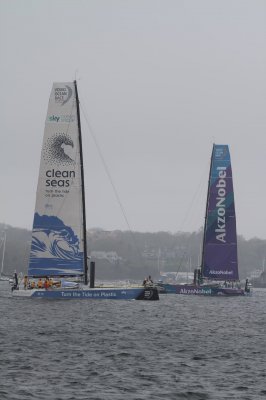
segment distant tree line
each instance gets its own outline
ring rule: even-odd
[[[96,278],[103,279],[142,279],[148,275],[158,278],[161,271],[172,271],[179,272],[189,271],[193,272],[194,268],[200,265],[202,237],[202,231],[190,233],[179,232],[174,234],[167,232],[145,233],[125,231],[105,231],[101,229],[95,229],[87,231],[88,254],[110,253],[118,255],[111,260],[107,258],[92,258],[96,263]],[[4,228],[6,233],[6,244],[4,258],[4,275],[11,275],[16,270],[23,273],[27,272],[30,248],[31,232],[25,229],[16,228],[0,224],[0,239]],[[241,280],[250,275],[251,271],[262,267],[263,261],[266,257],[266,240],[255,238],[248,240],[239,235],[238,240],[238,255],[240,276]],[[2,263],[2,247],[0,253],[0,263]]]

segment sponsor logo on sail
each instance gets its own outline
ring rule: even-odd
[[[44,172],[45,176],[45,183],[46,187],[55,188],[66,188],[70,187],[76,176],[75,169],[74,171],[76,153],[73,141],[69,135],[65,133],[57,133],[51,137],[47,139],[47,140],[44,146],[43,156],[44,160],[47,165],[46,171]],[[56,168],[51,168],[51,164],[58,167]]]
[[[72,95],[72,88],[69,86],[67,85],[63,87],[56,87],[55,90],[55,102],[61,104],[62,106],[67,103],[70,99]]]
[[[225,219],[226,211],[226,167],[217,167],[218,177],[219,177],[218,181],[216,185],[217,191],[216,203],[217,217],[217,227],[215,230],[216,236],[216,240],[217,240],[223,243],[226,243],[226,217]]]
[[[48,179],[46,179],[46,186],[57,187],[69,187],[70,185],[71,179],[72,181],[75,177],[75,171],[71,170],[70,171],[66,170],[57,170],[51,169],[53,170],[47,170],[45,174]]]
[[[43,152],[43,157],[45,161],[48,165],[55,164],[62,166],[69,166],[75,164],[76,152],[73,141],[70,135],[64,132],[60,132],[55,134],[48,138],[44,145]]]
[[[221,147],[219,147],[215,149],[215,159],[224,159],[226,155],[227,151],[227,148],[223,146]]]
[[[74,115],[69,114],[67,115],[59,115],[61,116],[56,115],[52,115],[47,118],[48,122],[56,123],[60,122],[61,123],[71,123],[75,121],[76,119]]]
[[[233,275],[233,271],[232,270],[228,270],[226,269],[224,270],[210,270],[209,273],[211,275],[217,276],[220,275],[228,276]]]
[[[58,116],[53,115],[49,117],[48,116],[48,121],[51,122],[59,122],[60,117]]]

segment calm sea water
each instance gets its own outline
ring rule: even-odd
[[[201,400],[232,399],[251,400],[266,398],[266,290],[255,290],[253,297],[237,298],[212,298],[196,296],[161,295],[160,302],[94,300],[84,301],[74,300],[66,301],[26,300],[9,298],[9,283],[0,283],[0,313],[1,317],[0,334],[0,400],[54,399],[71,400],[93,399],[97,400],[178,399]]]

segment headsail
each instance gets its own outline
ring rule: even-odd
[[[230,155],[228,145],[213,145],[211,164],[206,212],[204,234],[204,238],[202,260],[202,275],[207,278],[219,280],[239,280],[238,270],[237,249],[236,222],[233,187],[232,173]]]
[[[59,276],[82,275],[84,271],[84,245],[82,199],[80,150],[77,108],[77,95],[74,83],[54,83],[50,97],[45,127],[42,149],[34,219],[33,225],[31,249],[28,275],[33,276]]]

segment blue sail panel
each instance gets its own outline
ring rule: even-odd
[[[80,242],[78,238],[74,233],[71,227],[65,226],[63,222],[57,217],[45,215],[41,216],[37,212],[35,215],[32,234],[32,239],[28,274],[31,276],[56,276],[79,275],[83,274],[83,259],[84,255],[80,248]]]

